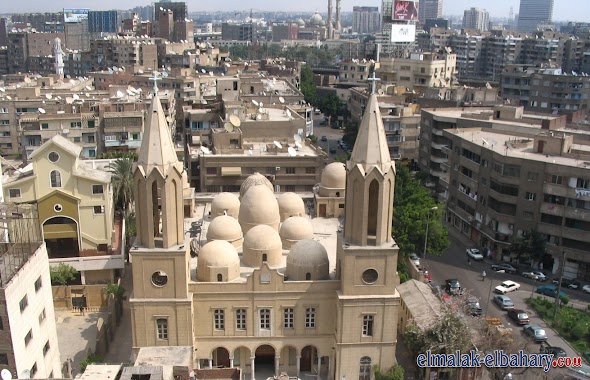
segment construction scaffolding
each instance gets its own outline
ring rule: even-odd
[[[13,277],[36,251],[41,245],[43,241],[39,223],[39,217],[37,205],[33,204],[0,203],[0,286],[4,286],[8,284]]]

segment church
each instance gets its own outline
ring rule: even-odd
[[[262,379],[282,375],[302,377],[309,375],[324,379],[371,380],[373,365],[386,370],[395,364],[398,313],[400,308],[399,279],[396,269],[399,249],[391,235],[394,200],[395,164],[391,161],[377,99],[374,93],[369,98],[350,159],[346,164],[334,162],[324,168],[315,200],[344,208],[343,218],[318,218],[308,215],[301,197],[293,193],[274,194],[272,183],[257,172],[244,180],[239,194],[219,193],[208,202],[188,187],[187,174],[177,157],[158,95],[153,98],[134,176],[137,228],[137,236],[130,252],[133,272],[133,293],[130,298],[134,353],[143,347],[166,346],[189,346],[193,348],[194,368],[240,367],[245,379]],[[198,247],[197,255],[191,255],[190,248],[195,239]],[[192,234],[195,229],[201,231],[196,240]],[[342,198],[340,206],[334,199]]]

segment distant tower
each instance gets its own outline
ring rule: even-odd
[[[64,79],[64,73],[63,52],[61,46],[61,41],[59,38],[55,38],[54,43],[54,47],[55,65],[56,75],[58,75],[60,79]]]
[[[333,20],[332,16],[333,12],[332,7],[332,0],[328,0],[328,10],[327,29],[327,39],[332,39],[333,37]]]
[[[513,8],[511,5],[509,13],[509,20],[511,20],[511,22],[514,18],[514,15]]]
[[[336,0],[336,6],[335,25],[335,29],[337,32],[341,32],[342,31],[341,18],[341,0]]]

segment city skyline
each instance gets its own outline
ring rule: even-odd
[[[50,3],[40,3],[35,0],[21,0],[23,1],[10,3],[5,5],[3,11],[7,13],[32,12],[56,12],[65,7],[92,8],[99,10],[116,9],[130,9],[137,6],[150,5],[136,0],[107,0],[103,1],[89,0],[77,1],[74,7],[70,2],[64,0]],[[496,2],[491,2],[484,0],[444,0],[443,15],[451,15],[462,16],[464,10],[473,7],[485,8],[490,13],[490,17],[508,17],[509,11],[512,5],[514,14],[518,13],[520,0],[503,0]],[[277,1],[265,0],[254,0],[249,3],[251,8],[266,11],[312,12],[316,10],[325,14],[327,10],[327,0],[304,0],[294,3],[277,5]],[[578,0],[556,0],[554,9],[553,20],[560,21],[585,21],[585,16],[590,10],[590,3],[585,3]],[[202,3],[192,0],[187,1],[189,12],[206,11],[222,11],[245,10],[250,8],[244,6],[243,2],[235,0],[221,0],[211,3]],[[367,6],[381,6],[381,0],[368,0],[360,3],[352,0],[342,0],[342,12],[352,12],[352,7],[356,5]]]

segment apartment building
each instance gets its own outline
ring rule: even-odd
[[[365,59],[360,60],[358,59],[352,59],[340,62],[339,83],[342,85],[352,85],[365,84],[370,75],[371,68],[375,65],[374,61],[372,62]]]
[[[489,30],[489,13],[484,9],[477,8],[472,6],[470,9],[464,11],[463,22],[462,26],[465,28],[476,29],[484,32]]]
[[[440,55],[432,53],[412,53],[410,59],[401,59],[395,58],[381,59],[380,66],[377,70],[378,77],[385,83],[407,88],[410,91],[414,90],[418,92],[430,87],[450,87],[456,80],[456,66],[457,64],[456,55],[451,53]]]
[[[8,229],[3,236],[0,246],[1,257],[0,268],[0,369],[9,371],[16,378],[61,378],[62,374],[52,293],[47,248],[43,242],[39,227],[39,215],[36,205],[17,205],[13,203],[2,203],[0,207],[2,218],[2,225]]]
[[[100,39],[92,40],[90,44],[91,57],[94,70],[116,67],[128,67],[132,69],[137,66],[153,68],[158,64],[158,54],[156,40],[152,38],[129,36],[110,36]]]

